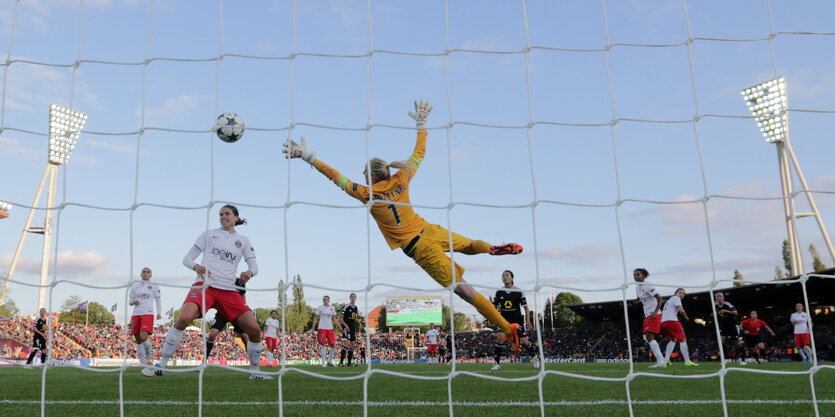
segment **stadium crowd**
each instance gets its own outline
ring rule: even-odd
[[[628,357],[625,330],[607,330],[587,328],[542,330],[542,348],[548,358],[581,358],[616,359]],[[108,358],[121,359],[125,351],[125,333],[121,325],[86,325],[61,323],[53,328],[52,346],[55,358]],[[408,335],[401,332],[370,334],[371,354],[373,359],[408,359],[407,345],[426,346],[425,334],[413,341],[407,344]],[[475,332],[459,332],[455,334],[456,356],[463,359],[492,358],[494,334],[489,331]],[[690,325],[687,329],[688,342],[692,356],[698,361],[715,360],[718,354],[716,337],[711,326]],[[287,358],[291,360],[314,360],[318,358],[316,336],[310,333],[288,333],[286,337]],[[819,360],[835,361],[835,330],[830,322],[821,322],[814,327],[814,334]],[[771,324],[777,336],[766,340],[772,357],[784,358],[791,357],[793,344],[791,324]],[[29,347],[32,337],[32,319],[0,320],[0,339],[13,339]],[[231,331],[224,331],[217,338],[211,359],[222,360],[246,360],[242,345],[236,341]],[[174,358],[203,360],[203,335],[197,328],[186,332]],[[649,350],[636,327],[631,333],[635,357],[640,361],[649,360]],[[151,338],[158,359],[162,343],[168,330],[167,326],[157,326]],[[135,344],[128,334],[127,357],[135,358]],[[365,335],[361,334],[357,336],[361,347],[365,346]],[[532,338],[536,340],[536,332],[528,332]],[[281,337],[277,343],[282,346]],[[10,352],[1,352],[7,356]]]

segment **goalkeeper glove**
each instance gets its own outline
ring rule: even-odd
[[[304,136],[302,136],[299,144],[288,138],[287,142],[283,144],[282,152],[286,154],[286,159],[300,158],[309,163],[312,164],[315,158],[315,152],[309,151],[306,146],[306,140]]]
[[[433,107],[429,102],[421,99],[421,100],[415,102],[415,112],[410,111],[408,112],[409,116],[413,118],[416,122],[417,129],[422,130],[426,130],[426,120]]]

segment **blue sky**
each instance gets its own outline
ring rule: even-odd
[[[831,2],[749,1],[613,1],[609,2],[495,1],[370,1],[353,1],[224,3],[193,1],[146,2],[142,1],[22,1],[0,1],[0,56],[5,57],[0,141],[1,199],[15,204],[11,217],[0,222],[0,270],[6,271],[45,166],[48,104],[70,105],[90,116],[69,164],[60,169],[57,223],[50,280],[65,280],[52,290],[55,307],[75,293],[108,306],[118,301],[123,320],[126,287],[144,265],[154,269],[154,282],[186,287],[194,278],[180,261],[205,227],[218,227],[216,212],[226,202],[236,203],[250,224],[237,229],[254,241],[261,271],[251,285],[250,306],[274,306],[278,281],[299,273],[307,285],[307,302],[315,305],[325,292],[338,302],[373,282],[367,307],[379,305],[386,295],[444,292],[400,251],[390,251],[364,208],[302,162],[282,159],[281,142],[304,135],[320,158],[358,182],[367,156],[405,160],[414,146],[413,122],[406,114],[416,98],[433,102],[426,158],[410,187],[412,200],[423,217],[466,236],[497,243],[515,241],[525,245],[525,253],[516,257],[455,256],[473,285],[498,288],[502,269],[514,270],[519,287],[551,284],[572,290],[588,301],[619,299],[620,291],[599,291],[620,286],[632,268],[646,266],[656,284],[697,289],[740,270],[749,281],[772,279],[785,232],[775,145],[764,143],[738,91],[780,75],[788,77],[792,144],[828,228],[835,217],[835,177],[830,168],[835,146],[829,138],[835,126],[835,55],[835,35],[795,32],[835,32]],[[221,143],[209,131],[217,114],[228,111],[240,113],[248,127],[241,142]],[[32,285],[39,280],[41,238],[30,235],[14,279]],[[813,219],[798,221],[805,265],[811,266],[808,244],[816,244],[826,265],[833,266]],[[37,290],[15,282],[9,295],[26,314],[35,313]],[[163,289],[163,310],[181,305],[186,290],[169,286]],[[809,211],[803,195],[796,198],[797,212]],[[123,288],[90,290],[77,284]],[[458,300],[454,307],[474,313]]]

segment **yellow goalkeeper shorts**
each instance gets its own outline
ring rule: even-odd
[[[425,228],[420,238],[415,245],[413,260],[437,282],[444,287],[452,285],[452,260],[444,253],[450,250],[450,234],[448,230],[438,225],[428,224]],[[452,247],[454,251],[458,252],[470,246],[471,239],[452,232]],[[465,269],[455,262],[455,282],[461,281]]]

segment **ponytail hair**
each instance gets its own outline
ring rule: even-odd
[[[239,214],[238,210],[234,205],[228,204],[222,207],[223,210],[223,208],[227,208],[231,210],[236,217],[239,217],[239,219],[236,221],[235,226],[246,224],[247,224],[247,220],[245,219],[240,218]]]
[[[410,166],[408,160],[396,161],[389,163],[380,158],[374,157],[369,161],[368,170],[372,178],[379,180],[387,180],[390,176],[390,168],[400,169],[409,168]]]

